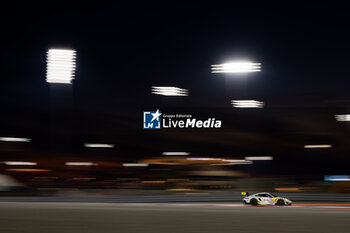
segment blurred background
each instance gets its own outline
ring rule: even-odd
[[[328,4],[284,6],[256,5],[220,5],[192,4],[167,6],[163,5],[104,4],[36,5],[26,3],[19,7],[8,3],[0,17],[3,24],[1,41],[0,130],[0,196],[105,195],[118,196],[158,194],[219,194],[236,195],[243,191],[305,194],[312,193],[350,194],[349,99],[348,59],[350,35],[346,29],[349,25],[346,8]],[[143,129],[143,112],[158,110],[163,114],[189,114],[202,121],[213,118],[222,121],[221,128],[177,128]],[[74,51],[69,82],[50,81],[50,72],[58,71],[50,67],[50,52],[53,48]],[[251,62],[259,65],[257,70],[235,70],[234,62]],[[175,87],[183,90],[180,94],[173,90],[166,92],[154,91],[155,87]],[[214,72],[217,64],[223,68],[222,72]],[[237,101],[248,101],[248,105],[237,105]]]

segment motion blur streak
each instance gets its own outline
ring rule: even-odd
[[[97,178],[93,177],[74,177],[73,180],[78,180],[87,181],[94,180]]]
[[[211,165],[227,165],[244,164],[252,164],[252,161],[243,160],[239,159],[235,160],[236,159],[232,159],[214,158],[188,158],[185,160],[194,161],[212,161]]]
[[[309,149],[320,148],[330,148],[333,146],[331,145],[306,145],[303,147]]]
[[[185,155],[184,156],[191,154],[188,152],[164,152],[161,154],[171,156],[181,155]]]
[[[252,164],[253,162],[252,161],[242,160],[237,160],[227,159],[223,159],[224,162],[234,163],[241,164]]]
[[[44,172],[51,171],[53,170],[47,169],[5,169],[6,171],[10,171],[25,172]]]
[[[244,160],[273,160],[273,157],[271,156],[249,156],[244,158],[246,159]]]
[[[219,158],[187,158],[187,160],[205,160],[203,161],[210,160],[222,160]]]
[[[301,192],[300,188],[275,188],[276,191],[281,192]]]
[[[326,175],[324,178],[325,181],[350,181],[350,176],[348,175]]]
[[[140,183],[149,184],[164,184],[165,182],[166,181],[161,181],[156,180],[152,181],[143,181]]]
[[[33,166],[38,164],[35,162],[30,162],[14,161],[4,161],[4,164],[12,166],[11,165],[15,166],[18,165],[29,166]]]
[[[85,147],[98,148],[114,148],[114,144],[106,144],[90,143],[85,143],[84,145]]]
[[[32,140],[28,138],[23,138],[11,137],[0,137],[0,141],[11,142],[29,142]]]
[[[97,163],[87,162],[66,162],[65,165],[70,166],[95,166],[99,165]]]
[[[149,166],[149,164],[143,163],[123,163],[123,166],[126,167],[145,167]]]

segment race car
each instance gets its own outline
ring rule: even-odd
[[[276,195],[265,192],[258,193],[251,195],[250,196],[248,192],[242,192],[242,195],[244,195],[243,202],[244,204],[249,205],[249,204],[254,206],[261,205],[277,205],[279,206],[290,205],[293,203],[289,199],[277,196]]]

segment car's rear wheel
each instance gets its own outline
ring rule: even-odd
[[[277,205],[280,206],[286,205],[285,204],[285,202],[281,199],[277,201]]]
[[[250,203],[247,203],[244,199],[243,204],[248,205]]]
[[[253,199],[250,201],[251,205],[256,206],[258,205],[258,203],[257,199]]]

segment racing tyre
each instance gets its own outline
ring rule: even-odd
[[[245,205],[247,205],[250,204],[245,201],[243,201],[244,206]]]
[[[251,205],[256,206],[258,205],[258,201],[255,199],[253,199],[250,201]]]
[[[280,206],[284,206],[285,205],[284,201],[280,199],[280,200],[277,201],[277,205]]]

